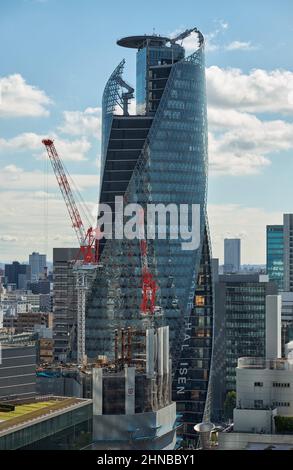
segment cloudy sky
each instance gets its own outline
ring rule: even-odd
[[[209,213],[213,255],[222,259],[224,237],[242,237],[242,263],[265,263],[265,225],[282,222],[282,212],[293,212],[293,0],[247,0],[243,2],[232,0],[180,0],[138,2],[133,0],[104,2],[96,0],[1,0],[0,7],[0,261],[27,260],[31,251],[46,251],[52,260],[52,246],[69,246],[77,244],[58,187],[40,142],[43,137],[49,135],[55,138],[58,149],[91,214],[95,212],[98,190],[101,118],[100,106],[103,88],[111,72],[123,57],[127,60],[126,78],[135,85],[135,52],[116,46],[116,40],[125,35],[151,33],[169,35],[196,25],[206,36],[206,66],[208,101],[210,174],[209,181]],[[183,45],[192,53],[195,38],[189,37]]]

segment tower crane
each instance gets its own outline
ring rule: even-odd
[[[63,165],[55,147],[53,140],[49,139],[45,139],[41,141],[45,146],[54,172],[68,211],[74,229],[79,243],[82,259],[84,264],[94,263],[98,263],[98,241],[95,236],[95,232],[91,226],[86,230],[83,223],[76,203]]]
[[[85,321],[86,299],[86,294],[90,286],[94,271],[97,266],[99,251],[99,243],[94,230],[91,226],[86,230],[72,192],[64,167],[56,149],[53,140],[45,138],[42,142],[46,148],[54,172],[63,197],[74,229],[80,246],[80,251],[75,261],[73,272],[74,272],[77,292],[77,359],[79,364],[83,364],[86,360],[85,347]],[[76,261],[81,257],[81,262]]]
[[[147,242],[144,235],[144,213],[143,208],[139,214],[139,229],[140,235],[139,239],[140,247],[141,260],[142,272],[142,298],[140,308],[142,314],[147,315],[153,315],[157,309],[156,304],[156,300],[157,284],[152,274],[149,269],[148,263]]]

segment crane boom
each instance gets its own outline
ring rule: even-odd
[[[92,263],[96,263],[98,260],[98,242],[94,236],[94,232],[92,227],[86,230],[83,223],[76,203],[63,165],[54,144],[53,140],[49,139],[45,139],[41,141],[45,146],[50,160],[59,186],[67,208],[74,229],[80,246],[80,250],[85,264]]]

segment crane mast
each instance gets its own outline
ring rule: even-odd
[[[149,269],[148,265],[147,242],[144,236],[144,212],[142,209],[139,214],[139,224],[140,238],[139,242],[140,244],[140,248],[142,271],[142,298],[140,308],[141,312],[145,315],[151,314],[152,316],[155,312],[156,308],[156,299],[157,285],[155,280],[152,274]]]

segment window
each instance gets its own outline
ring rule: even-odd
[[[284,407],[290,407],[290,402],[281,402],[275,401],[271,404],[273,404],[273,406]]]
[[[255,382],[254,385],[256,387],[263,387],[263,382]]]
[[[254,400],[254,407],[257,409],[259,409],[263,408],[263,400]]]
[[[205,304],[205,300],[204,296],[200,296],[198,294],[195,298],[195,305],[198,306],[204,306]]]
[[[290,383],[285,383],[273,382],[273,387],[284,388],[288,388],[290,387]]]

